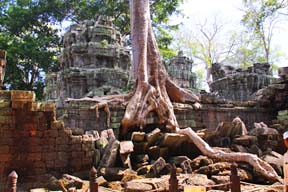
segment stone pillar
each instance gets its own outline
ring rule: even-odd
[[[174,164],[171,166],[170,174],[169,185],[169,192],[178,192],[178,182],[176,174],[176,168]]]
[[[3,89],[5,89],[3,82],[4,82],[5,71],[6,61],[6,51],[2,50],[0,50],[0,90]]]
[[[95,168],[93,166],[92,169],[90,171],[90,192],[98,192],[98,184],[96,180],[97,176],[97,172]]]
[[[8,176],[8,181],[7,192],[16,192],[17,190],[17,182],[18,176],[16,172],[14,171],[12,171]]]
[[[231,182],[230,184],[230,188],[231,192],[241,192],[240,185],[240,177],[238,175],[237,170],[237,166],[234,162],[231,166],[231,171],[230,182]]]

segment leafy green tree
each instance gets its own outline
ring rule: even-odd
[[[6,74],[4,82],[11,89],[32,90],[36,92],[38,99],[42,99],[43,95],[44,79],[44,73],[48,71],[49,68],[57,65],[57,58],[59,42],[59,38],[56,33],[56,31],[51,26],[50,21],[49,10],[48,10],[37,2],[28,0],[20,0],[18,1],[7,1],[1,4],[0,24],[0,49],[7,50],[7,61]]]
[[[61,24],[62,21],[67,20],[78,23],[82,20],[94,18],[95,13],[114,17],[114,24],[123,35],[130,35],[130,26],[129,1],[125,0],[53,0],[46,1],[37,0],[2,0],[0,3],[0,49],[5,49],[8,53],[7,61],[8,59],[7,71],[4,82],[11,89],[17,89],[32,90],[36,92],[38,99],[43,99],[44,78],[49,69],[56,70],[58,65],[57,58],[59,54],[61,45],[59,39],[55,26]],[[166,58],[174,52],[167,48],[172,39],[167,30],[172,30],[174,26],[168,26],[168,16],[179,11],[178,8],[181,0],[153,0],[151,3],[151,15],[153,19],[153,25],[160,42],[160,49]]]
[[[252,32],[254,39],[258,40],[259,44],[262,48],[262,57],[263,62],[268,62],[273,63],[273,58],[271,58],[272,53],[272,49],[271,44],[275,29],[278,25],[281,18],[283,14],[281,13],[285,7],[287,9],[287,0],[262,0],[258,1],[254,0],[247,1],[244,1],[244,8],[245,14],[242,20],[242,22],[247,28],[249,32]]]

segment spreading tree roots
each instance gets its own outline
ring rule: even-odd
[[[122,128],[121,132],[123,136],[131,129],[136,127],[140,128],[144,128],[146,123],[146,116],[151,112],[155,112],[158,116],[159,124],[164,124],[169,131],[185,135],[196,145],[203,154],[209,157],[225,161],[236,162],[246,162],[253,166],[256,171],[270,181],[280,181],[281,179],[270,165],[259,158],[255,155],[246,153],[226,153],[222,151],[213,149],[190,128],[180,130],[174,113],[172,102],[185,103],[192,104],[197,107],[200,100],[197,96],[190,92],[175,85],[169,77],[161,60],[158,48],[152,29],[149,7],[149,0],[130,0],[131,28],[134,75],[136,79],[136,85],[134,91],[127,95],[119,95],[88,99],[89,98],[78,99],[76,100],[93,101],[97,104],[91,109],[95,109],[98,117],[98,109],[103,108],[108,115],[107,116],[110,120],[110,113],[108,104],[113,103],[123,103],[128,102],[124,116],[121,123]],[[109,127],[109,121],[107,118],[107,124]]]

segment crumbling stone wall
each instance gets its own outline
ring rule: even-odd
[[[170,59],[169,63],[167,65],[167,70],[171,79],[180,87],[189,89],[196,88],[196,74],[192,72],[192,68],[193,60],[188,58],[189,57],[184,56],[182,51],[179,51],[178,55]]]
[[[46,91],[46,100],[55,101],[57,102],[58,107],[63,107],[65,98],[80,98],[86,96],[92,97],[118,93],[123,91],[123,89],[127,86],[129,79],[130,56],[129,51],[124,47],[124,43],[118,31],[113,26],[111,17],[95,15],[95,19],[90,20],[86,20],[78,24],[72,25],[68,31],[64,35],[63,41],[64,47],[60,59],[60,71],[52,72],[48,74],[46,80],[47,84]]]
[[[213,81],[209,84],[211,92],[216,92],[221,97],[227,99],[239,101],[245,101],[255,99],[255,93],[260,89],[274,82],[275,78],[272,76],[271,68],[270,64],[266,63],[256,63],[251,67],[247,69],[236,69],[231,66],[223,66],[218,63],[214,63],[211,69],[211,73]]]
[[[68,173],[74,171],[82,170],[86,168],[91,168],[93,161],[93,157],[95,148],[93,135],[83,135],[73,136],[71,129],[65,129],[63,122],[55,120],[55,104],[51,104],[35,102],[35,93],[26,91],[0,91],[0,132],[1,136],[0,143],[0,184],[5,182],[9,173],[14,170],[18,173],[20,180],[27,179],[33,176],[48,173],[55,171],[59,173],[63,172]]]
[[[211,101],[203,100],[203,104],[201,109],[194,109],[188,105],[183,105],[175,104],[174,107],[176,117],[181,128],[186,127],[190,127],[196,130],[207,128],[211,130],[215,130],[219,123],[223,121],[231,121],[238,116],[244,121],[248,128],[253,126],[254,122],[260,122],[262,121],[268,124],[276,117],[277,113],[274,109],[268,108],[257,107],[255,103],[244,103],[236,102],[227,104],[217,100]],[[86,131],[91,130],[101,131],[107,128],[106,119],[107,117],[104,111],[100,110],[99,118],[96,118],[96,111],[88,109],[95,103],[91,102],[76,101],[70,102],[65,110],[64,118],[65,126],[72,128],[80,128],[86,130]],[[113,129],[116,136],[118,135],[121,121],[125,112],[125,108],[122,106],[110,106],[111,115],[109,128]],[[147,118],[147,124],[157,126],[158,120],[156,114],[150,113]]]

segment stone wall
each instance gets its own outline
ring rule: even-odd
[[[179,51],[178,55],[170,59],[170,60],[167,66],[166,67],[170,77],[178,86],[189,89],[196,88],[196,74],[192,72],[192,68],[193,60],[188,58],[189,57],[184,56],[182,51]]]
[[[277,111],[268,108],[256,107],[254,102],[253,105],[246,103],[218,103],[215,101],[211,103],[201,103],[203,104],[201,109],[193,109],[190,105],[174,104],[175,115],[181,128],[190,127],[196,130],[207,128],[211,130],[215,130],[219,122],[226,121],[231,121],[238,116],[242,119],[247,126],[248,129],[253,127],[253,123],[262,121],[268,124],[276,117]],[[78,102],[70,102],[65,110],[64,117],[65,126],[72,128],[80,128],[86,130],[95,130],[100,131],[111,127],[114,131],[116,136],[118,135],[121,121],[125,112],[125,106],[110,106],[111,116],[110,121],[111,119],[110,127],[107,127],[106,120],[107,117],[105,112],[100,111],[99,118],[96,118],[96,111],[88,109],[95,103],[83,102],[76,101]],[[158,126],[158,120],[155,114],[149,114],[146,120],[148,125]]]
[[[236,69],[231,66],[223,66],[218,63],[212,65],[211,71],[213,82],[209,84],[211,92],[215,92],[221,97],[226,99],[240,101],[244,101],[251,100],[255,98],[255,93],[260,89],[274,82],[275,80],[272,75],[271,70],[271,66],[267,63],[256,63],[251,67],[245,70],[243,69]]]
[[[128,49],[124,48],[124,43],[119,32],[113,27],[111,17],[95,15],[95,19],[82,21],[78,24],[72,25],[68,31],[64,34],[63,43],[63,49],[60,58],[60,70],[48,73],[46,79],[47,86],[46,89],[46,100],[57,102],[57,107],[63,107],[65,98],[80,98],[86,96],[93,97],[120,93],[127,87],[129,80],[130,54]]]
[[[60,173],[67,173],[80,170],[87,168],[91,168],[95,149],[94,142],[94,138],[90,135],[83,135],[73,136],[71,129],[65,129],[63,122],[55,121],[55,105],[51,104],[35,102],[34,99],[35,96],[33,92],[21,91],[0,91],[0,132],[1,136],[0,143],[0,190],[1,188],[1,183],[4,183],[9,173],[14,169],[20,177],[20,182],[31,177],[47,173],[55,172]]]

